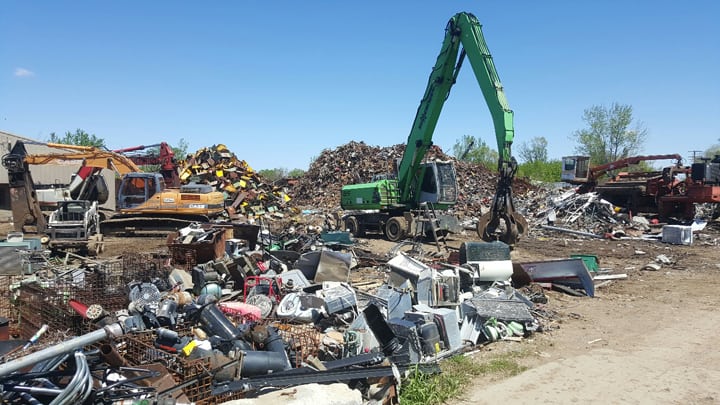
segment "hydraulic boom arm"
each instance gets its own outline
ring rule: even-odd
[[[113,150],[114,153],[120,154],[138,166],[146,166],[155,165],[159,166],[159,171],[163,176],[165,182],[165,186],[169,188],[175,188],[180,187],[180,181],[178,173],[178,168],[174,153],[170,145],[165,142],[151,145],[143,145],[132,147]],[[157,152],[153,149],[151,153],[145,154],[137,153],[152,148],[157,148]]]
[[[579,185],[578,192],[584,193],[593,191],[597,185],[600,178],[608,172],[614,170],[623,168],[646,161],[670,159],[676,160],[676,165],[681,166],[682,157],[678,154],[664,154],[660,155],[647,155],[628,157],[604,164],[591,167],[586,170],[582,177],[576,177],[564,180],[570,183]],[[589,157],[569,157],[572,159],[589,159]]]
[[[430,76],[427,88],[416,115],[398,171],[398,182],[401,194],[401,201],[417,201],[418,195],[417,188],[421,178],[421,163],[427,150],[432,144],[431,139],[443,106],[456,80],[465,57],[469,59],[474,73],[490,111],[493,120],[499,155],[498,167],[499,173],[499,180],[491,211],[482,217],[478,224],[478,234],[485,240],[501,240],[513,246],[528,227],[526,221],[514,211],[511,188],[517,165],[511,154],[511,145],[514,139],[513,112],[509,107],[491,56],[481,30],[481,25],[475,16],[469,13],[462,12],[455,15],[449,20],[441,50]]]
[[[596,181],[601,176],[609,171],[622,168],[642,162],[652,160],[675,159],[679,165],[683,158],[678,154],[664,154],[662,155],[648,155],[629,157],[601,165],[592,167],[589,170],[589,179]]]
[[[512,196],[512,184],[517,168],[517,164],[511,153],[511,148],[514,138],[513,112],[509,106],[491,55],[481,30],[481,26],[476,17],[470,14],[461,13],[457,16],[457,30],[459,30],[461,40],[490,111],[493,120],[499,156],[498,167],[498,182],[491,210],[479,219],[477,230],[479,236],[484,240],[489,241],[498,239],[510,245],[514,245],[527,230],[527,222],[521,215],[515,212]]]
[[[88,146],[69,145],[52,143],[46,143],[47,146],[60,149],[75,150],[78,152],[66,152],[39,154],[31,154],[24,157],[25,162],[32,165],[39,165],[63,161],[83,160],[85,166],[104,168],[113,170],[122,176],[128,173],[141,172],[143,171],[130,159],[120,154]]]

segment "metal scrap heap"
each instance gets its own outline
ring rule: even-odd
[[[438,374],[438,360],[477,346],[503,340],[518,341],[542,329],[542,292],[526,296],[509,281],[515,276],[508,246],[502,243],[469,242],[440,262],[423,254],[421,243],[403,242],[382,256],[361,250],[348,232],[273,235],[258,227],[233,229],[218,225],[199,224],[182,229],[167,242],[171,252],[146,253],[128,252],[119,260],[55,264],[49,263],[31,275],[16,276],[5,284],[17,307],[9,351],[0,347],[0,379],[3,400],[37,403],[59,398],[63,403],[111,403],[126,400],[207,404],[219,403],[276,388],[336,383],[313,388],[321,396],[342,388],[357,402],[395,403],[397,371],[404,375],[414,370]],[[172,251],[180,245],[188,246],[181,256]],[[347,382],[360,380],[365,384],[346,386]]]
[[[340,203],[341,189],[343,185],[367,182],[375,175],[393,172],[393,162],[401,158],[405,148],[404,143],[388,147],[371,146],[364,143],[354,141],[333,149],[325,149],[313,162],[304,176],[300,178],[292,190],[295,205],[319,208],[339,207]],[[480,164],[459,161],[443,152],[438,146],[434,145],[427,152],[426,159],[452,160],[455,164],[460,192],[458,203],[455,208],[460,212],[466,212],[469,216],[478,215],[481,207],[487,208],[491,204],[497,181],[497,173]],[[522,195],[534,188],[529,182],[517,178],[513,185],[514,195]]]
[[[303,176],[292,181],[270,183],[264,179],[244,160],[239,159],[223,144],[201,149],[189,156],[181,166],[180,179],[183,184],[194,182],[212,185],[217,190],[225,194],[229,214],[235,219],[257,218],[294,220],[304,210],[311,209],[328,214],[339,211],[341,189],[343,185],[367,182],[375,175],[394,172],[393,163],[402,157],[406,145],[400,144],[388,147],[371,146],[361,142],[353,141],[335,148],[323,150]],[[469,217],[478,216],[490,207],[497,180],[497,173],[479,164],[461,161],[447,155],[437,146],[432,146],[426,155],[426,159],[454,160],[460,193],[456,211]],[[523,179],[516,179],[513,185],[514,193],[520,198],[535,187]]]
[[[224,193],[228,212],[232,216],[256,217],[267,216],[281,216],[291,198],[284,188],[274,186],[268,183],[244,160],[240,160],[224,144],[218,144],[208,148],[203,148],[188,157],[182,167],[179,178],[184,185],[193,182],[212,185],[216,190]]]

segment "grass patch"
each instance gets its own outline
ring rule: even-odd
[[[513,376],[527,369],[515,360],[524,356],[524,352],[518,353],[508,353],[496,356],[482,363],[465,356],[454,356],[442,362],[441,367],[442,373],[434,375],[425,374],[416,369],[402,382],[400,394],[400,403],[413,405],[440,404],[457,397],[463,392],[465,386],[473,377],[490,375],[505,378]]]

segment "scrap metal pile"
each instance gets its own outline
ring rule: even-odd
[[[546,224],[553,226],[560,225],[569,229],[602,235],[615,225],[629,222],[629,216],[617,210],[615,206],[602,198],[596,193],[577,194],[573,188],[563,188],[565,189],[545,190],[533,194],[534,208],[528,217],[529,221],[536,227]]]
[[[501,242],[468,242],[442,260],[424,255],[421,244],[403,242],[382,256],[362,250],[348,232],[316,232],[280,236],[254,228],[235,229],[205,224],[187,227],[168,238],[168,252],[123,254],[121,259],[102,261],[84,260],[76,264],[49,261],[32,274],[14,276],[5,284],[13,304],[11,328],[18,338],[0,353],[0,381],[3,401],[39,401],[45,403],[57,398],[68,403],[109,403],[125,400],[193,402],[199,404],[220,403],[268,388],[361,381],[351,387],[363,400],[394,401],[396,371],[422,370],[429,373],[439,372],[436,361],[478,345],[503,340],[518,340],[543,329],[542,304],[547,301],[542,290],[523,295],[529,281],[514,282],[530,276],[510,261],[510,248]]]
[[[180,172],[180,179],[183,184],[194,182],[212,185],[216,190],[225,193],[226,206],[229,214],[234,218],[239,216],[249,218],[265,216],[276,217],[282,217],[282,213],[291,199],[286,189],[269,184],[256,173],[245,160],[240,160],[223,143],[207,148],[202,148],[190,156],[186,160]]]
[[[333,149],[324,149],[313,162],[305,174],[289,182],[279,182],[269,183],[250,167],[247,161],[239,159],[236,155],[221,144],[201,149],[189,156],[182,166],[180,177],[182,183],[196,182],[210,185],[225,195],[227,211],[231,220],[250,221],[260,220],[278,229],[300,225],[321,226],[327,229],[336,229],[339,225],[341,188],[345,185],[369,181],[375,175],[395,172],[392,164],[402,157],[405,145],[401,144],[388,147],[371,146],[361,142],[351,142]],[[465,222],[470,223],[489,210],[496,187],[497,173],[479,164],[461,161],[447,155],[437,146],[432,146],[427,153],[426,158],[446,161],[453,160],[456,169],[459,189],[458,202],[452,210]],[[524,195],[537,187],[523,179],[516,179],[513,185],[516,204],[522,212]]]
[[[573,188],[538,188],[526,195],[525,210],[526,217],[531,224],[532,233],[565,233],[594,238],[618,239],[623,238],[660,239],[666,242],[678,244],[688,244],[685,236],[680,242],[676,237],[667,237],[678,228],[689,233],[703,229],[705,224],[717,218],[719,210],[717,204],[696,204],[696,215],[694,221],[682,220],[666,220],[662,223],[657,214],[632,213],[628,209],[615,205],[604,199],[597,192],[579,193]]]
[[[325,207],[339,209],[342,185],[369,182],[374,175],[389,173],[393,173],[393,162],[402,157],[405,147],[404,143],[388,147],[371,146],[361,142],[351,142],[333,149],[325,149],[313,162],[306,173],[292,190],[295,205],[319,208]],[[461,161],[445,154],[439,147],[434,145],[427,152],[425,159],[454,160],[460,192],[456,210],[469,216],[478,216],[481,209],[487,211],[492,201],[497,181],[497,173],[479,164]],[[521,179],[516,179],[513,185],[514,194],[521,196],[535,187]]]

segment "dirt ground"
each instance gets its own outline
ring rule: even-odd
[[[529,370],[505,380],[495,377],[480,378],[467,388],[461,400],[453,403],[469,404],[494,403],[563,403],[682,404],[720,404],[720,352],[714,346],[720,331],[720,300],[716,290],[720,283],[720,226],[716,222],[697,234],[691,246],[665,244],[658,241],[588,239],[565,234],[532,235],[522,240],[512,252],[513,262],[534,261],[568,257],[575,253],[597,255],[602,269],[611,270],[613,274],[627,274],[627,279],[615,280],[597,288],[595,298],[577,297],[553,291],[546,291],[549,301],[545,309],[557,316],[547,322],[548,329],[520,342],[500,341],[480,348],[472,354],[480,361],[496,353],[515,351],[523,354],[519,359]],[[165,247],[165,237],[119,238],[108,237],[102,257],[111,257],[127,251],[156,251]],[[362,248],[381,254],[386,252],[394,245],[378,238],[360,239]],[[659,255],[665,255],[673,262],[656,271],[641,270]],[[464,241],[477,241],[476,235],[450,237],[447,245],[456,249]],[[425,245],[426,252],[435,249],[432,245]],[[3,225],[0,235],[8,231]]]
[[[515,346],[508,350],[523,350],[532,354],[525,359],[530,370],[504,381],[484,381],[474,385],[466,394],[464,403],[497,403],[499,397],[506,403],[564,403],[593,402],[635,404],[655,403],[684,404],[703,404],[720,403],[720,355],[714,347],[720,328],[719,300],[716,289],[720,278],[719,232],[715,228],[699,235],[691,246],[668,245],[657,241],[572,240],[553,237],[522,241],[513,253],[513,260],[565,257],[572,253],[590,253],[598,255],[602,267],[628,275],[628,279],[613,281],[610,285],[596,289],[596,298],[578,298],[558,293],[549,293],[549,307],[557,311],[562,319],[558,329],[535,335],[534,339],[522,343],[500,342],[500,345]],[[675,264],[664,265],[659,271],[640,270],[661,253],[671,259]]]

